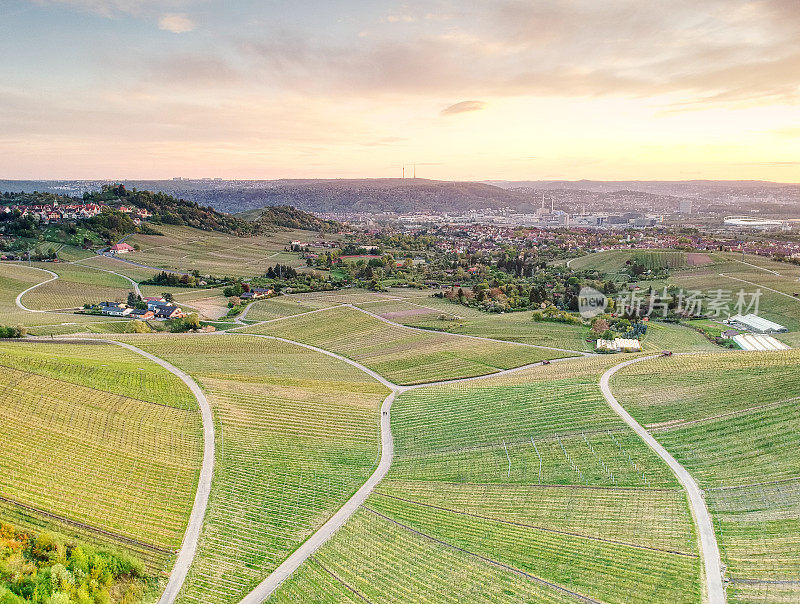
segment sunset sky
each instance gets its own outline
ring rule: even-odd
[[[402,165],[416,163],[419,177],[443,179],[760,179],[800,182],[800,11],[797,0],[666,0],[462,1],[302,0],[0,0],[0,178],[169,178],[173,177],[272,178],[400,177]]]

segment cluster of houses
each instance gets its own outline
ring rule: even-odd
[[[122,317],[144,320],[153,319],[165,319],[182,318],[186,316],[182,309],[171,302],[167,302],[163,298],[149,297],[143,298],[147,305],[147,309],[141,309],[133,308],[124,303],[118,303],[106,302],[101,304],[96,307],[103,315]]]
[[[91,218],[100,214],[104,205],[92,203],[61,204],[55,202],[51,204],[35,205],[13,205],[0,207],[0,211],[8,215],[18,210],[22,216],[30,215],[38,218],[41,224],[58,223],[71,220],[83,220]],[[138,224],[141,220],[153,216],[146,209],[127,206],[122,205],[116,209],[133,217],[134,222]]]
[[[270,288],[253,287],[248,291],[243,293],[238,297],[242,300],[250,300],[268,297],[274,294],[274,290]]]

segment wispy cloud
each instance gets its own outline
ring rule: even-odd
[[[110,17],[120,14],[137,14],[165,3],[156,0],[32,0],[34,3],[42,5],[51,5],[58,4],[70,6],[80,10],[108,17]]]
[[[173,13],[168,13],[161,16],[158,23],[160,29],[178,34],[192,31],[195,27],[195,22],[185,14]]]
[[[469,101],[462,101],[451,105],[441,110],[440,114],[444,116],[484,110],[487,106],[487,102],[471,100]]]

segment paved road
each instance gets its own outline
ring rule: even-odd
[[[723,588],[723,575],[720,554],[710,514],[704,500],[704,494],[688,471],[643,427],[624,409],[613,395],[609,385],[610,378],[618,371],[634,363],[654,358],[658,355],[630,359],[617,365],[604,372],[600,381],[600,388],[609,405],[645,442],[649,447],[667,463],[687,492],[691,508],[700,537],[701,553],[704,562],[707,598],[710,604],[721,604],[725,602],[725,592]]]

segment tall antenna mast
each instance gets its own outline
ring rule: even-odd
[[[416,164],[413,164],[413,178],[416,179]]]

